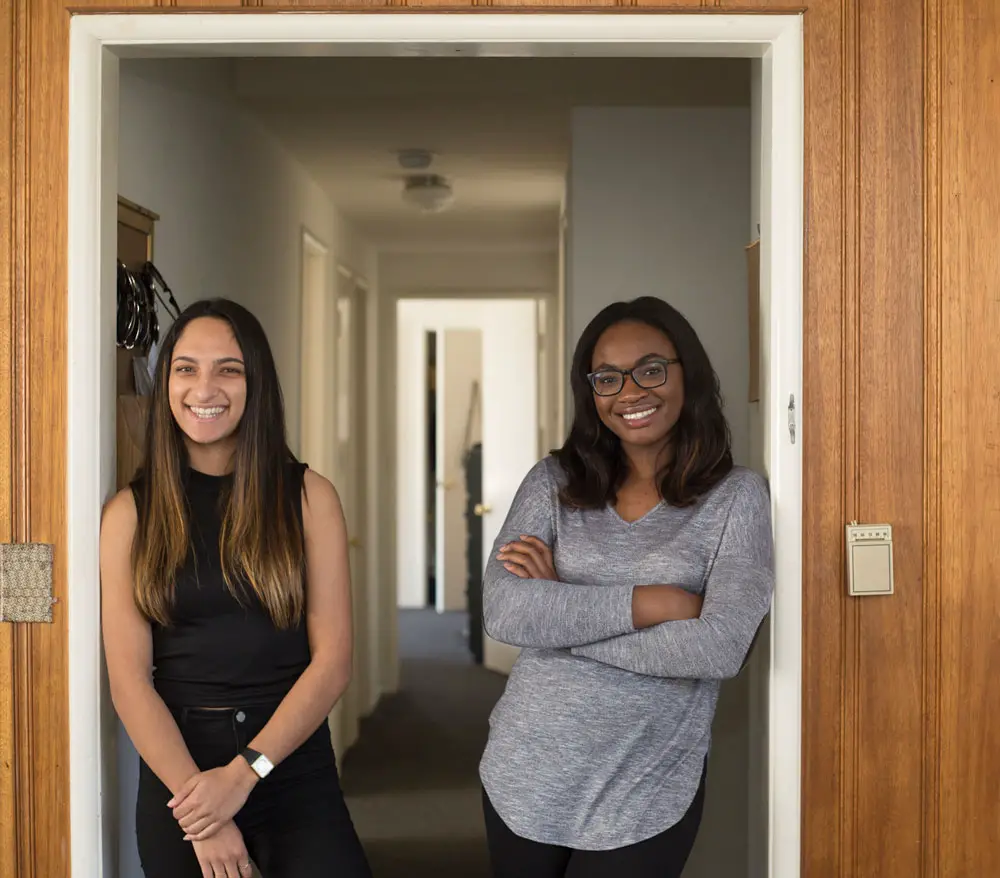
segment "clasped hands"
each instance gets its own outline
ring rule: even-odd
[[[183,785],[167,804],[185,834],[184,840],[192,842],[205,878],[249,878],[252,870],[242,835],[232,819],[243,806],[257,781],[257,776],[242,756],[237,756],[233,761],[224,766],[195,774]]]
[[[677,621],[696,618],[700,615],[703,598],[679,586],[667,584],[652,584],[635,586],[632,595],[632,606],[633,626],[637,629],[647,628],[668,621]],[[542,540],[534,536],[521,534],[519,538],[501,546],[496,557],[507,571],[521,578],[559,581],[550,547]]]

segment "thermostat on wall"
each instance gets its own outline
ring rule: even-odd
[[[889,524],[863,525],[853,522],[846,526],[846,563],[850,596],[890,595],[894,592],[892,528]]]

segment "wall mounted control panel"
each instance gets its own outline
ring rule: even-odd
[[[888,595],[894,592],[892,526],[887,524],[863,525],[853,522],[846,526],[846,560],[849,594],[853,596]]]

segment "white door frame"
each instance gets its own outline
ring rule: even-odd
[[[114,488],[114,269],[119,57],[276,55],[621,56],[756,57],[762,59],[761,283],[771,291],[770,356],[763,373],[772,395],[765,422],[776,541],[778,586],[773,607],[769,686],[769,878],[797,878],[800,871],[802,470],[801,435],[792,442],[781,401],[794,397],[801,412],[804,155],[804,61],[802,15],[588,14],[329,14],[284,12],[280,14],[152,14],[74,15],[70,26],[68,282],[67,571],[70,743],[70,856],[74,875],[101,876],[106,831],[102,810],[103,742],[114,733],[100,723],[103,673],[100,634],[98,546],[101,507]]]
[[[423,607],[428,561],[424,530],[415,530],[413,523],[426,515],[430,490],[435,490],[426,473],[426,438],[428,425],[424,396],[420,391],[426,387],[427,371],[426,333],[449,329],[478,329],[482,332],[484,355],[499,343],[491,333],[498,327],[517,323],[536,310],[536,299],[527,297],[482,297],[472,298],[402,298],[397,301],[396,414],[396,435],[421,437],[418,441],[396,442],[396,519],[397,541],[396,564],[397,605],[407,607]],[[419,476],[407,480],[402,474],[416,472]],[[537,434],[536,423],[528,426],[533,434]],[[484,396],[488,376],[484,368]]]

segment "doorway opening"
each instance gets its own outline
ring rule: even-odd
[[[496,55],[510,54],[743,56],[760,59],[760,137],[761,287],[772,292],[771,307],[762,324],[761,446],[772,488],[779,567],[770,646],[766,656],[767,767],[764,782],[767,804],[767,874],[784,878],[798,874],[801,509],[801,450],[785,430],[790,400],[801,400],[802,124],[801,20],[799,16],[428,16],[155,16],[77,16],[71,24],[70,319],[74,326],[101,326],[101,316],[114,310],[102,291],[110,290],[107,221],[93,227],[90,216],[108,216],[117,196],[114,120],[119,56],[124,53],[154,54],[167,42],[172,55],[267,52],[284,55],[305,44],[309,53],[346,55],[390,53]],[[99,629],[92,599],[97,587],[96,546],[98,512],[110,479],[103,468],[92,477],[94,460],[108,461],[113,444],[113,411],[108,430],[107,352],[96,342],[108,333],[70,332],[70,418],[69,571],[72,735],[70,760],[73,866],[84,874],[100,874],[101,847],[113,831],[98,807],[103,750],[99,704],[101,691]],[[483,506],[490,506],[491,490],[484,453]],[[396,532],[397,566],[403,534]],[[506,474],[518,482],[526,468]],[[568,279],[571,291],[580,279]]]
[[[436,369],[437,365],[437,333],[429,330],[426,334],[426,406],[425,410],[426,436],[425,454],[426,464],[426,484],[436,486],[439,480],[437,445],[438,437],[439,389]],[[427,560],[426,569],[427,585],[425,606],[436,606],[438,598],[437,522],[439,513],[437,506],[437,490],[425,490],[427,508],[425,542],[427,549]]]

